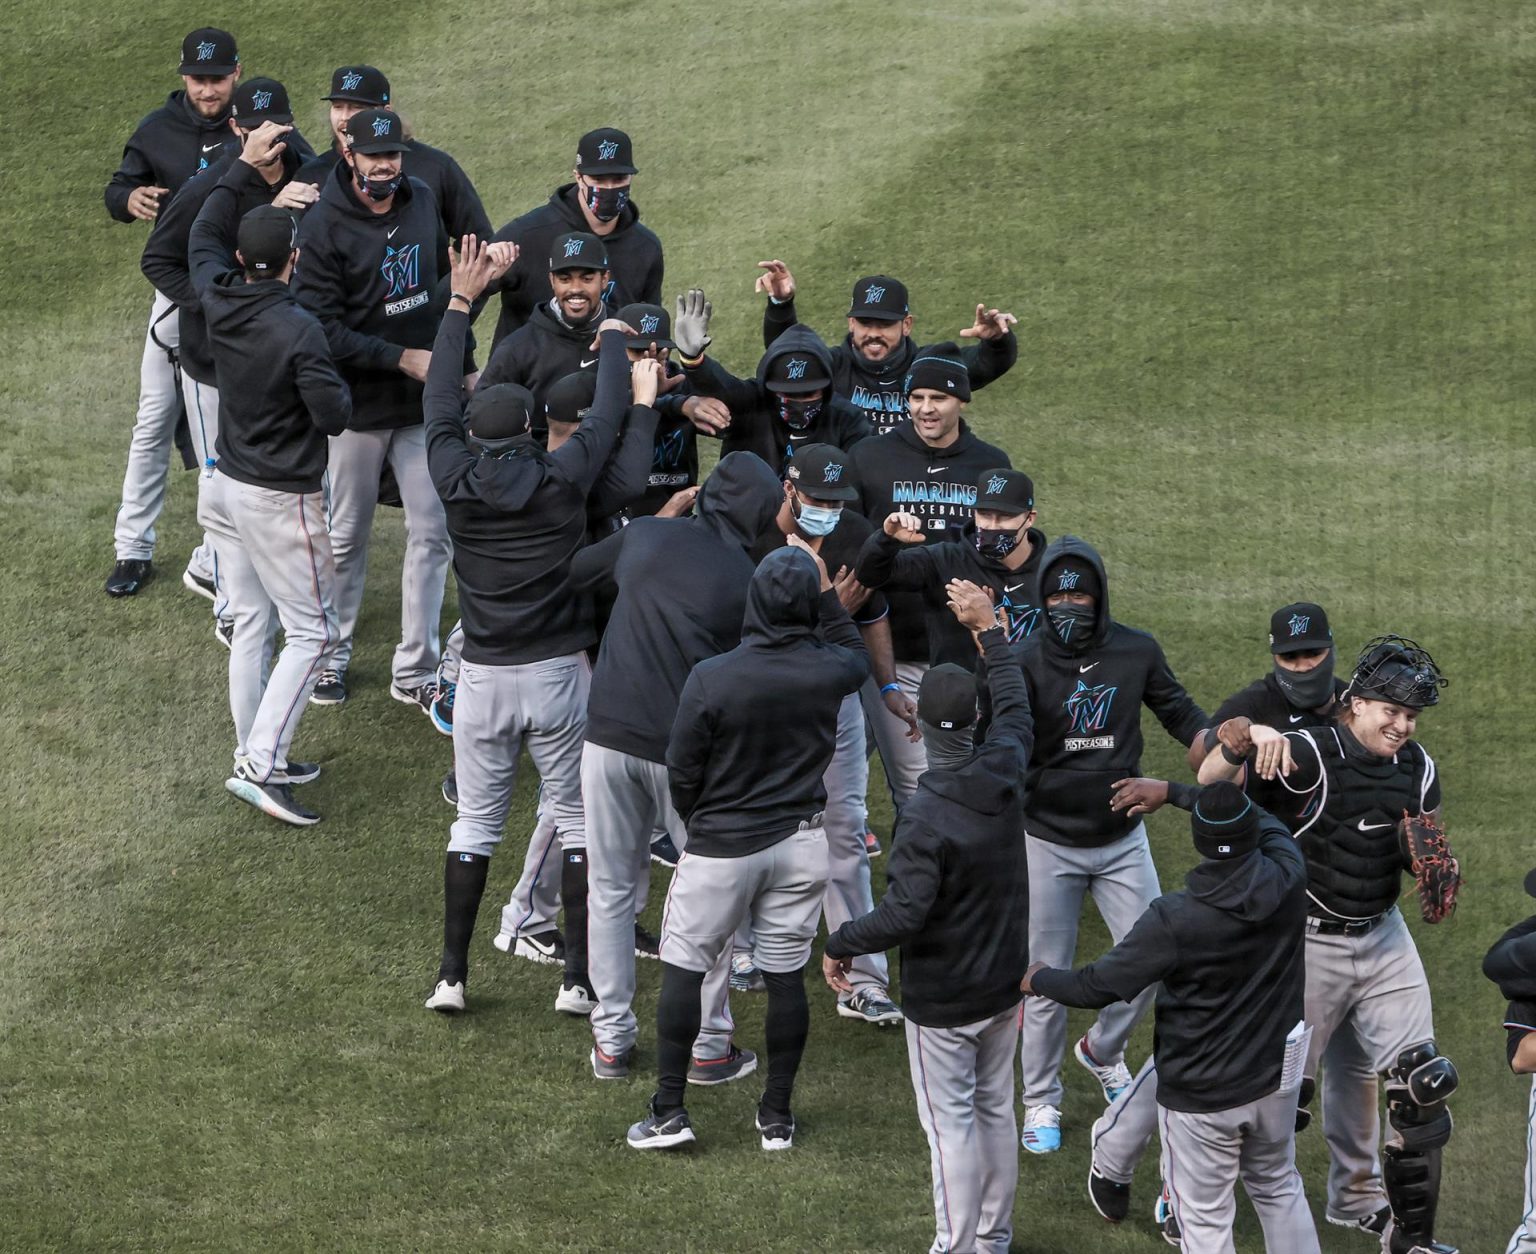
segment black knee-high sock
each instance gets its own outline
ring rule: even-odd
[[[489,856],[451,851],[447,854],[444,873],[444,940],[439,979],[454,983],[464,982],[467,976],[469,947],[488,873]]]
[[[686,1078],[693,1046],[701,1025],[701,995],[704,973],[690,971],[664,962],[657,1014],[658,1087],[654,1103],[659,1113],[669,1113],[683,1106]]]
[[[564,934],[565,952],[564,984],[568,987],[578,985],[590,988],[587,965],[588,947],[587,926],[588,866],[585,848],[562,852],[561,877],[561,893],[565,926]]]
[[[809,1032],[809,1009],[803,970],[783,973],[763,973],[768,999],[765,1027],[765,1040],[768,1057],[768,1076],[760,1110],[779,1115],[789,1115],[793,1086]]]

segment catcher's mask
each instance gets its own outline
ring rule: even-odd
[[[1411,640],[1395,635],[1385,635],[1369,640],[1359,654],[1351,680],[1344,696],[1385,701],[1420,711],[1439,702],[1439,690],[1449,682],[1441,673],[1429,653]]]

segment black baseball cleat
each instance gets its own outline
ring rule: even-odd
[[[295,826],[309,826],[320,822],[320,816],[297,801],[292,792],[292,785],[287,782],[275,783],[275,777],[264,783],[257,782],[243,762],[236,766],[234,773],[226,780],[225,787],[230,793],[272,817]]]
[[[1367,1233],[1379,1238],[1385,1233],[1392,1217],[1390,1205],[1385,1205],[1369,1216],[1352,1218],[1346,1218],[1333,1215],[1325,1210],[1325,1219],[1329,1224]]]
[[[273,770],[271,781],[293,785],[309,784],[320,777],[322,767],[317,763],[290,760],[284,770]]]
[[[184,586],[189,590],[212,601],[217,601],[217,587],[214,581],[205,578],[195,573],[189,568],[183,571],[182,581]]]
[[[650,857],[653,862],[673,868],[677,866],[680,855],[674,843],[669,834],[664,834],[650,844]]]
[[[756,1070],[757,1058],[753,1052],[741,1049],[732,1043],[724,1058],[705,1060],[691,1057],[687,1073],[687,1083],[702,1086],[722,1085],[742,1078]]]
[[[234,626],[232,621],[215,618],[215,638],[227,649],[232,649],[234,633]]]
[[[756,1116],[754,1125],[760,1136],[761,1148],[765,1151],[779,1151],[792,1149],[796,1123],[792,1114],[768,1111],[760,1107]]]
[[[434,696],[429,709],[429,714],[436,729],[444,735],[451,737],[453,729],[453,715],[457,683],[440,679],[436,683]]]
[[[1168,1188],[1164,1185],[1155,1204],[1154,1211],[1154,1220],[1164,1241],[1171,1246],[1182,1247],[1182,1231],[1172,1206]]]
[[[664,1117],[657,1114],[653,1097],[646,1117],[629,1128],[626,1139],[630,1148],[639,1150],[672,1149],[696,1141],[686,1109],[680,1108]]]
[[[1097,1171],[1096,1164],[1091,1164],[1088,1180],[1088,1193],[1095,1209],[1103,1218],[1112,1223],[1120,1223],[1128,1216],[1130,1203],[1130,1185],[1111,1180]]]
[[[153,566],[151,560],[120,559],[115,562],[114,567],[105,584],[105,590],[108,595],[117,598],[133,596],[153,577]]]
[[[640,958],[655,960],[659,960],[659,939],[640,925],[637,920],[634,930],[634,939],[635,955]]]
[[[634,1047],[615,1055],[606,1054],[598,1047],[594,1045],[589,1056],[595,1078],[599,1080],[628,1080],[630,1076],[635,1053]]]
[[[392,682],[390,688],[390,695],[398,701],[415,706],[430,718],[432,714],[432,706],[437,694],[437,686],[435,681],[428,681],[420,685],[408,689]]]
[[[347,700],[344,672],[333,668],[327,668],[322,671],[310,698],[310,703],[317,705],[339,705]]]
[[[441,784],[441,792],[446,804],[457,807],[458,803],[458,793],[456,781],[456,775],[454,771],[450,771],[444,777]]]

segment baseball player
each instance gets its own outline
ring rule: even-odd
[[[957,348],[951,343],[926,350],[914,358],[902,382],[911,416],[880,439],[863,441],[851,457],[860,510],[879,529],[893,513],[907,513],[921,520],[924,533],[939,537],[972,521],[978,475],[985,470],[1012,465],[1008,453],[975,437],[962,415],[971,397],[970,377]],[[917,692],[931,655],[926,630],[927,608],[921,596],[893,589],[887,591],[898,686],[881,691],[871,684],[860,696],[884,766],[889,792],[897,809],[908,799],[926,765],[921,745],[910,738],[911,725],[901,712]]]
[[[758,965],[767,984],[767,1082],[755,1121],[763,1150],[783,1151],[793,1146],[792,1088],[810,1025],[804,977],[825,895],[828,857],[820,810],[826,798],[822,778],[834,752],[839,703],[868,677],[868,659],[860,635],[842,606],[822,559],[793,537],[789,548],[772,552],[758,565],[750,587],[741,644],[726,654],[697,663],[684,685],[667,753],[670,792],[690,842],[671,881],[664,917],[662,943],[663,978],[658,1010],[658,1087],[645,1117],[628,1129],[627,1142],[634,1149],[671,1149],[696,1139],[683,1100],[690,1055],[700,1024],[700,991],[704,979],[727,952],[741,919],[751,917]]]
[[[1202,782],[1247,771],[1254,799],[1287,817],[1307,859],[1308,885],[1306,1020],[1314,1028],[1300,1104],[1309,1102],[1319,1061],[1336,1033],[1352,1034],[1387,1085],[1387,1128],[1379,1186],[1370,1178],[1380,1131],[1374,1105],[1324,1108],[1331,1154],[1346,1146],[1355,1160],[1338,1164],[1329,1181],[1351,1181],[1349,1196],[1329,1196],[1328,1214],[1345,1219],[1370,1220],[1384,1195],[1392,1213],[1381,1243],[1390,1254],[1433,1253],[1453,1248],[1434,1241],[1441,1154],[1453,1127],[1445,1104],[1458,1084],[1455,1066],[1436,1049],[1428,984],[1414,942],[1395,903],[1418,825],[1439,823],[1440,785],[1434,761],[1413,737],[1421,710],[1436,703],[1446,681],[1427,652],[1399,636],[1370,640],[1359,656],[1334,725],[1318,730],[1283,731],[1257,724],[1218,727],[1219,743],[1200,770]],[[1428,921],[1438,921],[1454,904],[1456,867],[1442,845],[1432,860],[1410,856]]]
[[[1023,984],[1025,992],[1071,1006],[1100,1008],[1157,986],[1155,1053],[1166,1176],[1187,1254],[1230,1254],[1235,1210],[1234,1184],[1240,1177],[1260,1219],[1268,1254],[1316,1254],[1320,1247],[1294,1159],[1295,1099],[1305,1055],[1303,929],[1307,908],[1305,863],[1286,826],[1254,805],[1233,783],[1220,781],[1201,792],[1190,818],[1193,841],[1203,860],[1187,875],[1185,888],[1158,897],[1114,949],[1075,972],[1032,962]]]
[[[241,69],[234,36],[216,28],[200,28],[189,33],[183,41],[179,71],[185,87],[169,94],[165,104],[142,119],[127,142],[120,165],[104,189],[108,214],[120,222],[155,221],[164,202],[198,171],[240,145],[228,124],[230,103]],[[152,577],[156,522],[164,504],[174,432],[181,410],[175,360],[179,336],[177,309],[171,298],[158,290],[154,294],[141,362],[138,409],[128,454],[121,502],[114,525],[115,565],[106,582],[106,592],[113,597],[133,596]],[[190,557],[185,582],[194,590],[210,596],[217,582],[211,545],[203,542]]]
[[[350,395],[333,363],[322,327],[294,298],[288,286],[298,256],[296,223],[288,210],[264,203],[241,214],[242,195],[232,179],[213,188],[188,235],[191,273],[225,405],[215,445],[216,463],[198,510],[218,546],[233,622],[229,667],[230,705],[236,728],[235,766],[225,786],[234,796],[283,821],[303,827],[321,817],[297,800],[291,787],[317,778],[319,766],[289,759],[289,747],[310,691],[337,640],[334,564],[321,491],[329,436],[343,430],[350,415]],[[244,152],[248,171],[257,173],[286,128],[269,120],[249,137]],[[272,637],[279,622],[286,639],[268,678],[265,674]]]
[[[340,642],[311,699],[318,704],[341,704],[347,697],[346,676],[365,583],[368,545],[383,464],[393,467],[406,512],[406,552],[401,578],[401,639],[393,657],[391,696],[429,711],[440,650],[440,617],[450,550],[443,509],[428,471],[420,399],[440,309],[432,300],[440,275],[447,272],[447,240],[431,190],[403,173],[404,135],[399,116],[382,108],[355,113],[346,123],[351,145],[326,179],[316,204],[306,212],[300,233],[305,260],[295,279],[295,295],[319,317],[355,403],[350,427],[332,441],[329,469],[331,530],[337,568]],[[474,373],[471,347],[463,349],[461,377]]]
[[[598,395],[591,412],[564,446],[548,454],[530,439],[532,397],[516,385],[478,386],[466,412],[462,406],[462,363],[472,303],[509,263],[489,246],[467,236],[452,261],[452,297],[435,342],[425,398],[432,479],[447,511],[466,642],[453,728],[459,817],[452,827],[444,876],[444,945],[436,984],[425,1005],[445,1013],[463,1010],[469,948],[492,852],[500,841],[512,797],[518,759],[525,740],[539,772],[569,863],[585,845],[580,780],[580,755],[590,672],[584,650],[595,640],[589,599],[572,594],[568,584],[570,560],[585,541],[587,497],[602,473],[623,426],[626,361],[617,324],[603,335]],[[561,997],[573,987],[587,1001],[585,899],[567,899],[566,978]],[[634,366],[634,403],[647,406],[654,397],[655,363]]]
[[[913,361],[933,349],[915,347],[910,337],[913,323],[905,285],[888,275],[863,276],[854,284],[844,341],[832,348],[832,394],[846,399],[868,417],[878,435],[887,433],[908,416],[903,380]],[[980,389],[1010,370],[1017,358],[1017,339],[1011,328],[1018,321],[1014,315],[977,303],[974,324],[958,332],[961,338],[976,341],[960,351],[972,389]],[[783,331],[799,322],[795,307],[796,282],[782,260],[760,262],[757,290],[768,294],[763,323],[764,344],[769,346]]]
[[[637,174],[630,136],[614,128],[601,128],[584,134],[578,142],[572,182],[559,186],[546,203],[504,225],[495,239],[517,243],[523,259],[501,281],[502,304],[493,347],[530,319],[535,309],[548,303],[554,294],[539,264],[557,237],[574,232],[594,235],[603,241],[612,265],[601,297],[613,308],[636,302],[658,303],[661,299],[664,268],[662,244],[653,231],[641,224],[638,206],[631,199],[633,177]]]
[[[256,164],[241,160],[241,149],[228,150],[182,185],[158,215],[141,257],[141,269],[156,290],[175,302],[180,341],[178,355],[181,388],[200,471],[199,492],[200,501],[213,477],[219,417],[219,397],[207,328],[190,274],[188,244],[192,225],[216,185],[233,171],[237,195],[234,220],[261,203],[301,212],[314,198],[313,188],[293,183],[308,147],[293,128],[286,88],[274,79],[254,78],[239,81],[231,102],[229,124],[242,139],[268,121],[284,127],[281,140]],[[189,570],[183,580],[214,600],[216,637],[227,646],[232,638],[232,623],[220,580],[206,586]],[[222,529],[228,544],[233,536],[233,529],[226,525]]]
[[[1483,973],[1499,987],[1500,993],[1508,1002],[1503,1022],[1507,1033],[1507,1056],[1510,1069],[1517,1074],[1533,1074],[1529,1121],[1533,1131],[1528,1138],[1522,1220],[1506,1246],[1506,1254],[1536,1254],[1536,914],[1507,930],[1489,950],[1483,961]],[[1536,898],[1536,869],[1525,876],[1525,892]]]
[[[1027,963],[1027,861],[1018,834],[1022,827],[1022,784],[1034,735],[1023,678],[986,591],[974,584],[958,580],[949,587],[954,615],[988,655],[987,675],[993,716],[984,742],[973,745],[971,728],[976,714],[976,681],[970,673],[947,664],[928,671],[919,700],[930,767],[899,819],[885,895],[878,909],[839,927],[829,935],[822,972],[833,988],[846,988],[854,955],[900,945],[910,1071],[919,1117],[929,1142],[936,1224],[935,1250],[1008,1251],[1018,1163],[1012,1070],[1018,1035],[1019,983]]]
[[[1179,684],[1154,638],[1112,619],[1105,570],[1097,552],[1078,537],[1066,536],[1049,546],[1041,560],[1038,598],[1047,621],[1018,648],[1037,727],[1025,806],[1030,879],[1030,959],[1061,967],[1071,962],[1084,895],[1091,893],[1116,944],[1123,938],[1160,890],[1143,822],[1110,806],[1117,781],[1138,775],[1141,750],[1140,707],[1145,703],[1171,737],[1186,746],[1209,719]],[[1066,1010],[1037,999],[1026,1003],[1023,1013],[1021,1059],[1025,1121],[1020,1142],[1033,1154],[1059,1150],[1063,1087],[1059,1072],[1065,1044]],[[1150,1000],[1150,989],[1129,1002],[1107,1006],[1072,1053],[1100,1084],[1107,1105],[1132,1081],[1123,1059],[1125,1041]]]

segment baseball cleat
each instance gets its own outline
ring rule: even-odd
[[[310,783],[319,778],[322,769],[318,763],[294,761],[290,760],[284,770],[274,769],[270,782],[286,783],[290,785],[301,785]]]
[[[182,583],[189,590],[212,601],[217,601],[217,587],[214,581],[203,577],[195,573],[188,567],[182,574]]]
[[[687,1073],[687,1083],[700,1086],[714,1086],[729,1083],[750,1074],[756,1070],[757,1058],[753,1052],[738,1048],[733,1042],[724,1058],[705,1060],[691,1057]]]
[[[629,1128],[626,1139],[629,1147],[639,1150],[670,1149],[694,1142],[696,1138],[685,1109],[681,1108],[664,1119],[656,1113],[653,1098],[646,1117]]]
[[[1349,1218],[1339,1217],[1325,1210],[1325,1219],[1330,1224],[1367,1233],[1378,1238],[1385,1233],[1392,1217],[1390,1205],[1384,1205],[1370,1216]]]
[[[109,596],[116,598],[134,596],[153,576],[153,566],[150,560],[120,559],[115,562],[114,567],[105,584],[105,590]]]
[[[424,1003],[426,1008],[446,1014],[461,1012],[465,1009],[464,986],[463,982],[451,983],[445,980],[439,980],[430,996]]]
[[[880,857],[883,851],[877,833],[867,829],[863,836],[867,857],[872,858]]]
[[[232,649],[234,633],[234,626],[232,621],[215,618],[215,638],[227,649]]]
[[[896,1026],[903,1022],[903,1015],[900,1009],[889,997],[885,990],[876,986],[858,990],[845,1000],[840,998],[837,1004],[837,1012],[839,1016],[858,1020],[878,1026]]]
[[[755,1119],[755,1127],[761,1138],[761,1148],[765,1151],[779,1151],[792,1149],[795,1126],[795,1121],[792,1115],[765,1111],[760,1108]]]
[[[1073,1049],[1074,1057],[1100,1084],[1106,1105],[1112,1104],[1120,1094],[1132,1083],[1133,1078],[1124,1061],[1110,1065],[1102,1064],[1088,1051],[1086,1035],[1076,1042]]]
[[[640,958],[654,960],[659,960],[659,939],[644,928],[637,921],[634,930],[634,947],[635,955]]]
[[[310,703],[318,705],[339,705],[347,700],[347,692],[344,680],[344,672],[332,668],[328,668],[322,671],[310,697]]]
[[[1120,1223],[1128,1216],[1130,1201],[1130,1184],[1111,1180],[1099,1172],[1096,1163],[1091,1163],[1088,1179],[1088,1191],[1091,1202],[1095,1209],[1103,1218],[1112,1223]]]
[[[297,826],[309,826],[320,822],[320,815],[310,810],[297,801],[288,782],[278,782],[273,778],[264,783],[258,782],[253,778],[245,764],[237,764],[233,774],[226,780],[225,787],[233,795],[265,813],[284,822]]]
[[[493,945],[515,957],[539,964],[564,967],[565,947],[563,936],[558,929],[550,929],[537,934],[520,935],[515,938],[498,934],[493,940]]]
[[[457,682],[441,680],[436,683],[436,691],[428,711],[435,728],[444,735],[451,736],[453,731],[453,713]]]
[[[430,718],[432,714],[432,707],[438,689],[435,681],[429,681],[418,686],[407,688],[392,682],[389,690],[392,697],[398,701],[415,706]]]
[[[445,776],[441,784],[441,793],[444,799],[449,805],[457,807],[458,801],[458,793],[456,781],[456,775],[454,771],[450,771]]]
[[[766,985],[762,975],[758,970],[751,955],[746,952],[732,955],[730,965],[729,986],[731,990],[739,992],[754,992],[763,991]]]
[[[670,835],[664,834],[650,844],[650,856],[652,861],[673,868],[677,867],[680,855]]]
[[[598,1003],[583,984],[563,985],[555,1001],[555,1011],[579,1017],[589,1016]]]
[[[1027,1151],[1039,1155],[1058,1151],[1061,1147],[1060,1112],[1058,1107],[1050,1105],[1026,1107],[1024,1125],[1021,1135],[1021,1145]]]
[[[633,1047],[616,1055],[609,1055],[594,1045],[589,1056],[595,1078],[599,1080],[629,1080],[635,1051]]]
[[[1182,1247],[1182,1232],[1172,1206],[1168,1190],[1165,1183],[1154,1206],[1154,1220],[1164,1241],[1173,1247]]]

